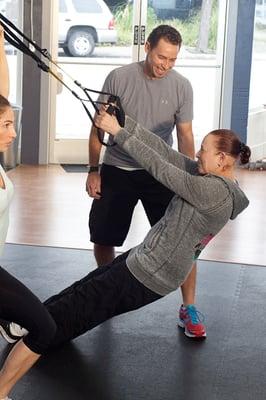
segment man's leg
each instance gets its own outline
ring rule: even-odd
[[[114,260],[115,256],[115,248],[112,246],[107,246],[101,245],[94,243],[94,255],[98,266],[102,266],[106,265],[110,263]]]
[[[89,218],[89,224],[91,240],[94,244],[94,254],[98,266],[106,265],[113,261],[115,254],[115,246],[121,246],[123,243],[128,233],[134,209],[138,200],[136,191],[132,182],[132,176],[135,172],[127,171],[111,166],[103,164],[101,171],[101,199],[93,201]]]

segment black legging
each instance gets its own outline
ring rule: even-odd
[[[0,318],[17,323],[25,328],[29,331],[28,335],[23,338],[24,343],[29,349],[38,354],[42,354],[47,348],[55,335],[56,329],[56,325],[52,317],[38,298],[19,281],[1,267],[0,268]]]
[[[53,348],[73,339],[112,317],[123,313],[137,309],[163,297],[151,291],[142,284],[131,274],[126,265],[127,252],[117,258],[109,265],[98,268],[90,273],[84,278],[78,281],[58,294],[45,301],[46,308],[52,316],[57,325],[57,332],[49,348]]]

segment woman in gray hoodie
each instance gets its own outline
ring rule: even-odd
[[[56,335],[48,349],[62,344],[88,331],[111,317],[142,307],[176,290],[185,279],[190,270],[193,260],[197,259],[203,248],[223,227],[229,219],[233,219],[248,206],[248,200],[235,179],[235,166],[238,160],[242,163],[248,163],[251,150],[230,130],[217,130],[209,133],[204,139],[197,155],[198,161],[192,160],[174,150],[158,137],[127,117],[124,129],[119,125],[115,117],[108,114],[103,110],[96,119],[96,125],[113,135],[115,141],[134,157],[140,165],[163,184],[176,193],[161,220],[151,229],[142,243],[129,251],[117,257],[111,264],[98,268],[60,293],[47,300],[44,304],[57,325]]]

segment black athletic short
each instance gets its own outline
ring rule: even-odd
[[[97,244],[109,246],[121,246],[123,243],[128,233],[134,209],[139,199],[142,203],[150,224],[153,225],[163,216],[168,205],[174,193],[160,183],[144,170],[127,171],[119,168],[103,164],[101,171],[101,200],[94,200],[91,208],[89,220],[89,226],[91,235],[90,240]]]

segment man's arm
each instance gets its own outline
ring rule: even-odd
[[[97,166],[99,165],[99,161],[102,144],[99,142],[97,134],[97,129],[93,126],[92,126],[89,139],[89,146],[88,150],[89,154],[89,165],[92,166]],[[92,172],[88,173],[88,175],[86,183],[86,189],[90,197],[92,197],[96,199],[100,199],[101,187],[101,180],[99,172],[95,171],[97,172]]]
[[[176,126],[177,135],[178,143],[178,150],[183,154],[193,159],[195,158],[195,151],[194,138],[192,128],[192,122],[185,122],[183,123],[177,123]]]
[[[5,52],[4,43],[4,30],[0,23],[0,94],[5,97],[7,98],[9,94],[9,74],[7,61]]]
[[[102,146],[98,138],[97,132],[97,128],[92,126],[89,139],[89,147],[88,151],[89,155],[89,165],[95,167],[99,166],[100,155]],[[86,190],[90,196],[96,199],[100,199],[101,195],[100,196],[101,190],[101,180],[100,173],[96,171],[97,172],[92,172],[88,173],[86,184]],[[105,80],[104,84],[102,88],[102,92],[111,93],[116,94],[115,86],[115,82],[116,70],[112,70],[108,75]],[[107,99],[105,95],[100,95],[98,99],[100,101],[106,102]],[[97,115],[96,113],[94,117]]]

